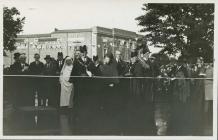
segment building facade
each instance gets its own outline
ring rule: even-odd
[[[16,44],[17,50],[12,53],[8,55],[8,60],[4,61],[4,65],[10,65],[13,61],[13,53],[18,52],[26,54],[28,63],[32,62],[34,59],[33,57],[35,53],[39,53],[41,56],[41,60],[44,61],[44,56],[48,54],[57,59],[57,52],[63,52],[64,56],[74,56],[74,51],[82,45],[86,45],[88,52],[88,56],[92,58],[92,56],[97,55],[99,56],[100,60],[102,60],[105,53],[110,52],[114,53],[117,49],[121,51],[123,56],[122,56],[124,60],[129,61],[131,49],[135,49],[136,39],[141,36],[133,32],[115,28],[110,29],[96,26],[91,28],[86,29],[82,29],[60,30],[56,29],[52,32],[47,34],[40,34],[22,35],[18,35],[16,40]]]

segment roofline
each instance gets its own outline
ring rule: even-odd
[[[17,35],[17,38],[34,38],[47,37],[51,37],[51,33],[47,33],[45,34],[29,34],[21,35]]]
[[[60,30],[58,29],[52,32],[51,34],[56,33],[71,33],[84,32],[92,32],[92,28],[88,28],[86,29],[68,29]]]
[[[17,38],[36,38],[51,37],[52,34],[61,33],[70,33],[87,32],[91,32],[103,34],[108,35],[110,36],[114,34],[116,36],[118,36],[126,38],[130,38],[134,37],[136,38],[140,36],[142,35],[140,35],[135,32],[122,29],[116,28],[108,28],[97,26],[95,26],[91,28],[81,29],[66,29],[62,30],[56,29],[52,32],[51,33],[39,34],[29,34],[21,35],[17,35]],[[126,33],[128,34],[125,34]]]

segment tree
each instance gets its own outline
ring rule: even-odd
[[[24,30],[22,30],[25,19],[25,17],[20,17],[20,12],[14,7],[13,6],[10,10],[8,7],[4,7],[3,10],[3,40],[4,50],[12,51],[16,49],[15,45],[17,34]]]
[[[138,21],[138,25],[142,26],[140,32],[144,32],[147,34],[144,36],[146,40],[156,47],[162,47],[164,48],[162,52],[169,54],[174,54],[179,52],[183,55],[187,57],[197,57],[202,56],[206,61],[213,62],[214,36],[214,4],[144,4],[142,10],[145,11],[145,14],[138,17],[135,19]]]

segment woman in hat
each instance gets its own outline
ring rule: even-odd
[[[113,54],[111,53],[109,53],[104,56],[104,63],[101,68],[101,72],[103,77],[105,77],[106,78],[102,79],[102,90],[99,101],[100,101],[100,109],[105,108],[105,111],[112,114],[113,107],[117,106],[115,105],[117,100],[118,99],[114,99],[116,98],[117,88],[116,86],[119,82],[118,78],[109,78],[112,77],[116,77],[118,76],[118,72],[116,68],[113,63]]]
[[[118,76],[118,72],[116,68],[115,66],[114,68],[113,60],[114,62],[113,54],[111,53],[109,53],[105,55],[104,58],[104,63],[102,67],[101,68],[102,76],[111,77],[116,77]],[[113,86],[114,84],[118,84],[118,82],[119,82],[117,78],[111,78],[109,79],[105,79],[106,84],[110,85],[108,86]]]
[[[144,69],[142,65],[138,59],[138,53],[136,52],[131,52],[130,68],[130,72],[133,77],[144,77]],[[143,88],[142,79],[136,79],[138,78],[134,79],[133,79],[131,83],[131,88],[132,94],[137,96],[141,96],[143,92]]]

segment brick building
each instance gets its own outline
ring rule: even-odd
[[[111,29],[96,26],[91,28],[85,29],[79,29],[63,30],[55,29],[53,32],[45,34],[18,35],[16,42],[17,49],[6,58],[4,58],[4,65],[10,65],[13,61],[13,53],[18,52],[26,53],[27,59],[28,64],[33,61],[33,55],[38,52],[41,56],[41,61],[44,61],[45,54],[49,54],[56,59],[57,55],[57,52],[63,52],[64,56],[68,55],[69,56],[73,56],[75,50],[79,48],[79,46],[83,45],[87,45],[88,52],[88,56],[91,57],[97,54],[102,61],[104,54],[110,51],[114,54],[115,50],[119,50],[122,52],[124,60],[128,61],[130,57],[130,52],[135,46],[136,39],[141,36],[133,32],[115,28]]]

